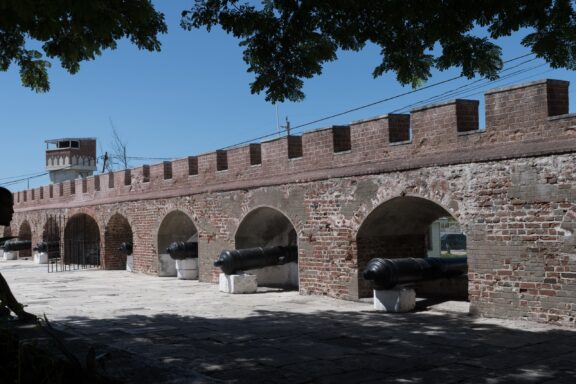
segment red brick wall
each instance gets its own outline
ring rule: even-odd
[[[124,242],[133,243],[133,235],[131,227],[127,219],[123,216],[119,214],[114,214],[105,227],[104,236],[104,248],[102,253],[103,257],[102,264],[103,268],[110,270],[119,270],[126,269],[126,255],[119,250],[121,244]]]
[[[100,239],[105,239],[104,226],[115,212],[125,217],[133,234],[135,270],[147,273],[157,273],[157,233],[163,218],[172,211],[180,210],[189,215],[198,230],[201,280],[215,282],[218,272],[211,264],[222,249],[234,247],[234,235],[242,218],[257,207],[268,206],[282,212],[293,224],[298,235],[300,292],[357,300],[367,289],[359,276],[369,253],[357,237],[360,226],[374,209],[390,199],[401,196],[415,196],[435,202],[459,221],[467,234],[470,271],[469,295],[473,310],[486,315],[513,318],[523,317],[575,326],[576,247],[573,234],[576,214],[576,119],[574,115],[550,116],[565,112],[565,82],[543,81],[492,92],[486,95],[486,130],[469,131],[476,123],[473,102],[456,101],[418,109],[411,114],[412,141],[407,143],[390,145],[389,118],[376,118],[350,124],[350,151],[334,152],[334,131],[332,127],[302,134],[302,157],[290,158],[288,142],[283,138],[260,144],[262,164],[251,164],[249,146],[227,150],[228,170],[216,171],[216,153],[205,154],[172,162],[172,178],[165,179],[164,164],[150,165],[145,174],[142,167],[131,170],[130,185],[124,185],[125,172],[114,173],[115,184],[110,188],[104,176],[97,191],[93,178],[88,178],[87,193],[78,183],[75,194],[71,195],[69,183],[64,183],[62,197],[56,188],[53,198],[19,200],[12,229],[25,220],[31,223],[33,240],[42,231],[47,215],[69,217],[81,211],[95,218],[101,232]],[[394,252],[417,254],[418,250],[397,248]],[[190,165],[197,166],[197,174],[190,175]]]

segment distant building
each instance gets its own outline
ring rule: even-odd
[[[47,147],[46,152],[46,169],[49,173],[51,183],[58,183],[69,180],[91,176],[96,169],[96,138],[63,138],[59,139],[46,140]]]

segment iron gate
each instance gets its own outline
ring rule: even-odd
[[[64,217],[60,217],[60,222],[67,223],[64,232],[64,241],[53,247],[49,254],[48,272],[55,272],[85,269],[93,269],[100,268],[100,238],[98,226],[94,220],[89,216],[85,214],[79,214],[72,216],[69,221]]]

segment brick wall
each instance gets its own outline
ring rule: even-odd
[[[69,182],[55,186],[52,198],[45,192],[44,199],[24,200],[22,191],[12,226],[13,234],[23,221],[30,222],[33,239],[41,233],[48,216],[69,218],[78,213],[90,215],[96,221],[104,250],[113,249],[117,241],[104,233],[106,225],[116,213],[125,218],[133,234],[135,270],[147,273],[157,273],[158,248],[157,237],[162,221],[170,212],[181,211],[189,217],[198,231],[200,280],[215,282],[218,272],[212,264],[221,249],[234,247],[234,236],[243,218],[260,206],[276,209],[290,220],[298,236],[300,292],[355,300],[367,292],[360,276],[363,266],[372,253],[417,254],[422,251],[423,241],[412,238],[413,247],[406,247],[401,233],[394,236],[395,243],[374,247],[358,238],[359,229],[374,209],[395,198],[417,197],[425,200],[457,219],[468,236],[469,274],[469,296],[473,310],[484,315],[513,318],[527,318],[576,326],[576,242],[573,235],[576,222],[576,116],[565,114],[566,82],[542,81],[490,92],[486,96],[486,130],[476,130],[475,102],[458,100],[413,111],[410,117],[411,140],[395,142],[406,137],[406,118],[383,117],[352,123],[347,128],[333,127],[306,133],[296,139],[282,139],[226,150],[227,170],[217,170],[217,153],[208,153],[171,162],[172,177],[167,178],[166,163],[131,169],[129,186],[125,172],[112,174],[113,186],[102,174],[98,190],[94,178],[87,178],[87,188],[78,183],[72,195]],[[301,139],[302,156],[290,158],[293,144]],[[254,164],[253,158],[260,149],[261,163]],[[117,233],[127,233],[125,222],[122,227]],[[348,133],[351,149],[345,150]],[[416,235],[422,232],[407,232],[403,235]],[[383,216],[379,220],[396,220]]]
[[[107,223],[104,230],[104,248],[102,253],[103,257],[102,264],[103,268],[110,270],[117,270],[126,269],[126,255],[119,250],[121,244],[124,242],[133,243],[133,235],[131,227],[127,219],[123,216],[119,214],[115,214]]]

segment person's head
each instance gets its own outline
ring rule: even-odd
[[[0,187],[0,225],[6,226],[10,225],[14,211],[13,208],[13,196],[11,192],[6,188]]]

